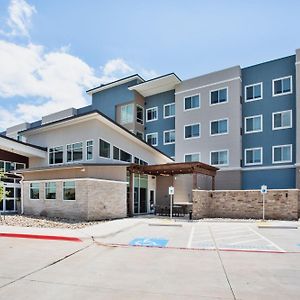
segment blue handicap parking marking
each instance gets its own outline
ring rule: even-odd
[[[152,238],[137,238],[130,241],[129,245],[134,246],[140,246],[157,247],[166,247],[168,240],[164,239]]]

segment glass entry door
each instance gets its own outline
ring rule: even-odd
[[[3,212],[13,212],[17,211],[17,205],[16,201],[21,199],[21,187],[18,179],[9,178],[5,178],[4,180],[3,178],[4,184],[4,194],[3,201],[1,201],[0,206],[0,211]]]
[[[148,180],[148,176],[135,174],[134,179],[134,214],[140,214],[147,213],[148,211],[148,200],[147,196]]]

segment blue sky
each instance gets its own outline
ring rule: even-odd
[[[147,79],[165,73],[174,72],[183,79],[192,77],[235,65],[247,66],[268,60],[293,54],[296,48],[300,48],[300,30],[299,21],[300,1],[293,0],[279,1],[168,1],[146,1],[54,0],[0,0],[0,110],[1,116],[0,129],[25,121],[32,121],[57,110],[73,106],[78,107],[88,104],[90,100],[85,94],[85,90],[101,83],[137,72]]]

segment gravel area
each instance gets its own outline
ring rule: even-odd
[[[1,225],[13,226],[26,227],[51,228],[59,228],[76,229],[80,229],[89,226],[99,224],[105,221],[97,221],[83,222],[78,220],[66,219],[53,217],[44,217],[24,215],[7,215],[5,216],[1,215],[0,224]]]

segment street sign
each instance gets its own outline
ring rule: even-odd
[[[175,187],[171,186],[169,188],[169,195],[174,195],[174,188]]]
[[[266,185],[262,185],[261,188],[261,192],[262,194],[266,194],[267,192],[267,186]]]

